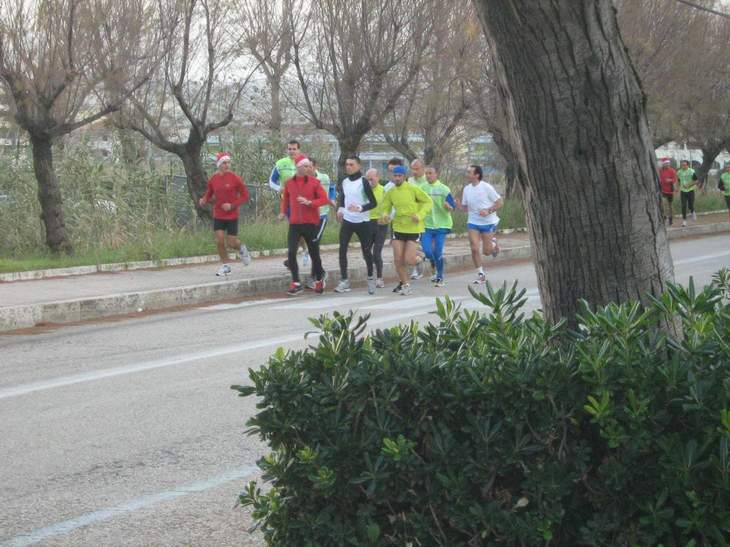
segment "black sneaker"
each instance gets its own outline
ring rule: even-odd
[[[401,290],[403,285],[402,282],[399,282],[395,288],[394,288],[392,292],[395,293],[399,293]]]
[[[303,292],[303,288],[301,284],[301,283],[292,282],[289,288],[286,293],[290,296],[295,296],[299,295]]]

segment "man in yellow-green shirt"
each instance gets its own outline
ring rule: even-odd
[[[728,208],[728,212],[730,213],[730,161],[725,163],[724,170],[720,175],[720,189],[723,193],[725,198],[726,204]]]
[[[392,219],[393,233],[392,245],[395,265],[399,278],[399,282],[394,291],[405,296],[412,294],[407,267],[416,265],[417,259],[417,250],[419,237],[425,230],[424,220],[433,205],[431,198],[421,189],[414,185],[404,181],[408,170],[403,166],[396,166],[393,171],[393,181],[395,185],[384,196],[382,206],[382,215],[379,222],[384,225],[390,221],[389,213],[393,208],[395,212]]]
[[[376,270],[376,288],[385,288],[383,276],[383,263],[382,252],[389,228],[388,224],[381,224],[378,222],[383,213],[382,205],[385,192],[384,186],[380,183],[378,169],[372,168],[366,172],[366,177],[371,187],[377,203],[376,207],[370,210],[370,220],[372,236],[372,249],[373,259]]]

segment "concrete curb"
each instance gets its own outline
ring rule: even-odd
[[[156,260],[94,265],[3,273],[0,274],[0,282],[10,282],[36,280],[57,277],[65,277],[86,275],[100,273],[113,273],[117,272],[182,266],[215,263],[220,260],[219,255],[203,255],[205,256],[183,257]],[[255,251],[251,253],[253,258],[265,257],[286,256],[288,252],[287,249],[282,248],[273,250]],[[497,232],[505,235],[527,231],[526,228],[504,229]],[[321,251],[335,251],[339,248],[339,244],[327,244],[320,247]],[[454,239],[465,238],[467,234],[449,234],[448,239]],[[351,248],[359,248],[359,243],[355,242],[351,243]],[[232,261],[237,259],[231,256]]]
[[[106,295],[88,298],[0,308],[0,333],[30,327],[45,323],[67,323],[135,313],[141,310],[151,311],[239,298],[274,292],[284,292],[290,279],[286,273],[278,275],[238,280],[136,292]],[[730,222],[712,224],[673,229],[669,234],[670,239],[708,235],[730,231]],[[531,254],[530,244],[525,246],[504,249],[494,261],[501,261],[530,258]],[[446,271],[463,270],[471,265],[471,255],[467,253],[445,257]],[[349,277],[355,283],[366,279],[366,268],[362,267],[350,269]],[[392,262],[384,265],[384,275],[391,278],[396,275]],[[333,275],[330,285],[336,280]],[[337,248],[335,244],[327,248]]]
[[[0,332],[4,332],[32,327],[46,323],[68,323],[128,314],[142,311],[155,311],[179,306],[200,304],[274,292],[284,292],[290,281],[289,275],[283,273],[279,275],[147,291],[114,294],[88,298],[0,308]],[[531,254],[530,245],[504,249],[494,261],[502,261],[528,258]],[[445,256],[445,268],[450,271],[462,269],[471,263],[471,254]],[[349,279],[354,282],[365,281],[367,274],[366,267],[349,269]],[[392,263],[385,263],[384,268],[384,276],[395,277],[395,269]],[[331,276],[330,287],[334,281],[336,276]]]

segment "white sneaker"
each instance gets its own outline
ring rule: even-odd
[[[400,295],[407,296],[412,294],[412,289],[410,284],[403,284],[399,292]]]
[[[439,279],[437,274],[435,274],[431,276],[430,281],[432,283],[436,283],[438,279]]]
[[[682,222],[682,227],[686,227],[687,226],[687,222],[688,221],[684,220]]]
[[[228,264],[223,264],[219,269],[217,273],[216,272],[216,276],[220,277],[222,276],[226,276],[231,273],[232,270]]]
[[[340,293],[350,292],[351,290],[351,286],[349,280],[345,279],[339,282],[337,286],[334,290],[335,292]]]
[[[385,288],[385,283],[383,278],[378,278],[376,281],[376,288]]]
[[[477,277],[473,282],[473,284],[475,284],[480,285],[485,283],[486,281],[486,277],[484,273],[482,272],[478,272]]]
[[[250,254],[246,246],[247,245],[241,245],[239,254],[241,261],[244,266],[247,266],[251,264],[252,259]]]
[[[435,283],[434,286],[438,288],[440,288],[445,287],[445,283],[443,279],[439,278],[438,278]]]
[[[305,267],[309,266],[310,261],[310,257],[309,253],[305,251],[303,254],[303,266]]]
[[[376,291],[376,281],[375,277],[368,277],[367,282],[368,294],[370,295],[374,295]]]
[[[496,238],[492,238],[493,250],[491,254],[492,257],[496,257],[499,253],[501,249],[498,243]]]
[[[697,220],[697,217],[696,212],[693,211],[692,214],[692,220],[695,221]]]
[[[414,266],[411,272],[410,278],[414,280],[417,280],[422,278],[423,276],[418,265],[417,265],[415,266]]]

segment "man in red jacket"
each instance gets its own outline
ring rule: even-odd
[[[673,222],[673,198],[677,188],[677,177],[676,170],[671,165],[669,158],[662,158],[662,166],[659,172],[660,185],[662,196],[662,208],[664,212],[664,216],[668,219],[668,224],[671,226]]]
[[[283,192],[280,208],[279,220],[283,220],[288,210],[289,223],[288,242],[288,266],[292,275],[292,282],[287,293],[292,297],[300,294],[304,291],[299,278],[299,271],[296,254],[300,238],[304,239],[311,259],[315,281],[314,291],[322,295],[324,288],[323,279],[324,275],[319,250],[319,243],[317,239],[320,219],[319,207],[328,203],[329,199],[317,178],[308,175],[311,162],[306,157],[298,159],[296,166],[297,174],[287,182]]]
[[[219,152],[216,156],[218,171],[210,177],[205,194],[200,198],[199,203],[201,207],[214,198],[215,202],[213,212],[213,227],[218,251],[222,264],[216,275],[225,276],[231,272],[226,245],[239,250],[241,260],[244,266],[250,265],[251,257],[246,246],[237,238],[238,226],[239,206],[249,201],[249,193],[242,179],[230,170],[231,158],[230,154],[226,152]]]

